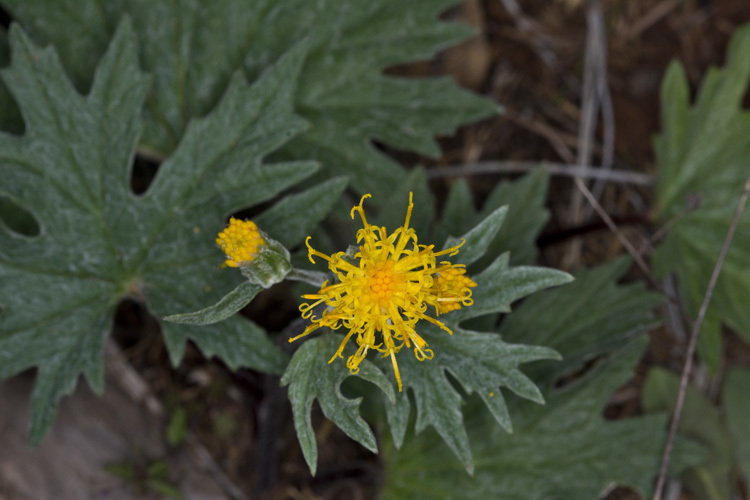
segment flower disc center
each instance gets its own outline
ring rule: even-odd
[[[400,275],[394,271],[394,261],[388,260],[387,261],[374,263],[370,272],[367,273],[367,292],[371,301],[378,304],[383,307],[387,306],[398,286],[402,280]]]

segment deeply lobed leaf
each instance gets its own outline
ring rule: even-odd
[[[281,381],[282,385],[289,385],[289,396],[293,411],[296,432],[306,461],[312,473],[315,473],[317,465],[317,446],[310,416],[313,403],[317,398],[324,415],[339,427],[349,436],[373,452],[377,453],[377,444],[371,429],[359,414],[359,408],[362,398],[350,399],[342,395],[340,386],[344,379],[352,375],[343,363],[327,363],[328,359],[338,346],[339,337],[329,334],[306,341],[296,352],[288,366]],[[364,359],[357,376],[374,384],[393,402],[395,390],[383,372],[368,361]],[[345,355],[350,356],[354,347],[346,350]]]
[[[641,284],[616,285],[616,281],[628,270],[631,261],[623,257],[598,268],[578,272],[574,284],[538,293],[528,298],[511,314],[504,318],[500,332],[504,341],[543,344],[558,350],[564,357],[564,363],[527,365],[524,371],[540,388],[546,403],[543,407],[516,398],[507,401],[514,423],[514,434],[505,433],[484,410],[482,398],[472,397],[463,411],[476,465],[473,477],[468,477],[459,465],[451,463],[450,455],[431,430],[409,439],[401,446],[404,437],[394,439],[396,447],[386,447],[386,484],[380,498],[391,500],[414,498],[484,498],[500,496],[504,499],[594,499],[613,484],[628,485],[643,494],[650,490],[666,437],[664,415],[654,415],[609,422],[600,415],[613,391],[629,378],[645,347],[645,339],[633,337],[655,324],[651,309],[661,302],[659,295],[645,293]],[[672,462],[678,471],[703,459],[697,446],[678,439]],[[398,407],[390,414],[392,426],[403,420],[405,429],[408,409]],[[568,384],[561,389],[557,385],[566,380]]]
[[[697,313],[744,184],[750,173],[747,163],[750,152],[747,131],[750,127],[750,113],[740,108],[750,74],[750,60],[746,57],[750,47],[750,25],[735,31],[729,47],[726,66],[721,69],[711,69],[706,76],[694,105],[690,106],[688,84],[682,67],[677,62],[671,65],[662,83],[662,134],[654,140],[658,165],[656,212],[661,223],[675,223],[654,256],[653,267],[659,275],[675,273],[679,283],[681,299],[691,315]],[[701,332],[699,351],[704,361],[716,370],[720,348],[720,323],[725,322],[746,339],[750,339],[750,309],[745,306],[745,292],[750,286],[750,214],[745,213],[741,220],[718,282]]]
[[[238,274],[215,270],[221,256],[212,243],[226,216],[234,210],[267,201],[316,170],[313,163],[263,164],[263,158],[305,127],[305,122],[293,113],[292,94],[305,54],[304,46],[296,46],[249,87],[240,74],[232,78],[227,91],[212,113],[191,123],[173,155],[162,166],[147,192],[137,197],[130,189],[130,169],[140,130],[140,113],[150,80],[139,70],[135,35],[129,21],[122,22],[97,70],[89,94],[82,97],[69,81],[53,49],[38,49],[17,26],[11,29],[12,66],[2,76],[19,105],[26,123],[23,136],[0,135],[0,190],[35,216],[40,229],[38,237],[26,237],[0,223],[0,378],[36,365],[39,371],[32,399],[31,442],[38,443],[54,418],[57,401],[72,390],[82,372],[96,391],[102,391],[102,345],[111,325],[115,304],[126,295],[143,300],[156,316],[198,309],[214,302],[240,282]],[[280,374],[287,360],[256,324],[236,317],[209,328],[169,324],[161,324],[173,363],[180,361],[187,338],[192,338],[207,356],[218,355],[231,367],[242,365]],[[309,210],[300,205],[316,200],[324,207],[331,205],[319,188],[309,196],[288,197],[285,207],[300,214],[296,233],[309,229],[322,218],[321,209]]]
[[[177,146],[191,118],[203,116],[213,108],[236,70],[241,69],[252,81],[297,42],[305,44],[309,50],[294,97],[295,109],[311,123],[311,128],[293,140],[279,157],[286,159],[318,159],[328,175],[349,174],[354,188],[382,199],[403,176],[400,168],[371,145],[372,140],[434,156],[440,152],[432,136],[453,132],[458,125],[498,112],[494,104],[460,89],[447,79],[401,79],[381,74],[388,66],[432,57],[436,51],[471,35],[469,27],[437,21],[438,14],[456,0],[417,0],[405,3],[397,0],[361,0],[342,2],[334,0],[260,0],[178,1],[116,0],[103,3],[93,0],[68,0],[50,3],[45,0],[5,0],[0,3],[40,41],[56,45],[79,90],[87,88],[103,46],[124,13],[132,16],[140,44],[140,56],[144,69],[155,76],[144,114],[145,128],[143,147],[158,155],[167,155]]]
[[[630,485],[644,495],[651,487],[651,477],[658,468],[659,458],[666,435],[664,431],[665,420],[663,416],[647,416],[618,421],[605,421],[600,413],[611,393],[629,377],[645,346],[645,339],[641,338],[631,343],[570,386],[561,391],[545,390],[546,406],[540,406],[517,400],[511,404],[516,426],[514,434],[505,434],[483,410],[475,397],[465,411],[477,467],[472,478],[467,476],[461,468],[453,464],[432,432],[410,438],[401,449],[386,448],[387,460],[386,484],[380,498],[391,500],[414,498],[430,499],[459,498],[470,500],[500,497],[509,500],[596,499],[612,484]],[[687,461],[696,459],[696,450],[688,447]]]

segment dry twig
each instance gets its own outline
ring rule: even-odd
[[[432,168],[427,171],[428,178],[458,177],[471,175],[515,173],[526,173],[538,168],[545,168],[553,175],[579,177],[585,179],[595,179],[607,182],[648,186],[653,184],[653,177],[647,174],[622,170],[603,170],[595,167],[582,165],[573,165],[539,160],[541,161],[491,161],[460,165],[443,166]]]
[[[603,11],[599,0],[590,0],[587,9],[587,31],[582,99],[581,120],[579,125],[578,146],[576,161],[577,165],[591,165],[593,145],[598,115],[601,108],[604,132],[604,149],[602,153],[603,168],[611,168],[614,142],[614,119],[607,81],[607,50]],[[582,191],[575,191],[572,196],[570,208],[573,224],[581,224],[587,216],[582,209]],[[574,240],[566,257],[567,265],[571,266],[579,257],[581,246],[580,240]],[[594,189],[600,193],[604,186],[600,183]]]

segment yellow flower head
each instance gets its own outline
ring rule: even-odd
[[[464,265],[453,265],[447,262],[442,262],[440,270],[436,274],[432,290],[432,296],[436,301],[431,303],[435,308],[438,315],[460,309],[463,306],[469,306],[473,304],[471,297],[472,293],[470,289],[476,286],[476,283],[465,274],[466,270]]]
[[[243,262],[247,262],[256,258],[259,253],[259,247],[266,244],[255,223],[251,221],[242,221],[234,218],[230,218],[229,224],[223,231],[219,233],[216,242],[222,249],[226,255],[227,259],[223,265],[233,267],[239,267]]]
[[[302,334],[291,339],[290,342],[307,335],[321,327],[336,329],[343,327],[348,330],[338,349],[329,362],[342,355],[347,342],[354,337],[358,346],[358,351],[347,359],[347,367],[355,374],[370,348],[390,356],[400,392],[402,384],[395,356],[403,346],[413,347],[417,360],[431,359],[434,355],[427,343],[414,329],[418,320],[426,320],[452,333],[442,322],[426,315],[428,305],[432,305],[438,313],[451,311],[472,303],[469,287],[477,285],[464,275],[464,267],[443,262],[436,266],[436,258],[443,255],[456,255],[461,244],[435,253],[433,245],[419,245],[416,233],[409,225],[413,206],[411,193],[404,225],[389,235],[386,228],[369,225],[364,212],[363,203],[368,194],[351,211],[352,219],[358,213],[364,225],[357,233],[358,250],[351,259],[342,251],[329,256],[312,248],[307,240],[309,260],[314,263],[313,256],[325,259],[339,282],[332,284],[324,283],[318,293],[302,296],[311,301],[300,306],[301,315],[312,322]],[[328,306],[320,317],[313,316],[314,308],[322,304]]]

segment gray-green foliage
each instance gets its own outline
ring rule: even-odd
[[[293,410],[295,427],[302,450],[310,470],[314,475],[317,465],[317,446],[310,416],[314,400],[318,400],[323,414],[339,427],[349,436],[376,454],[378,450],[375,437],[369,426],[359,414],[359,408],[362,398],[350,399],[342,395],[339,385],[351,374],[343,362],[327,363],[338,347],[341,337],[327,333],[322,336],[310,339],[299,348],[290,362],[281,381],[282,385],[289,385],[289,397]],[[394,389],[391,383],[383,373],[368,360],[363,360],[359,367],[358,377],[371,382],[381,389],[392,403],[394,400]],[[354,352],[354,347],[350,343],[344,351],[345,358]]]
[[[293,113],[292,94],[306,52],[299,44],[249,86],[241,74],[235,74],[217,107],[203,119],[194,120],[146,193],[137,197],[130,189],[130,168],[141,127],[140,114],[151,81],[138,67],[136,41],[130,22],[121,23],[96,72],[89,95],[81,96],[67,78],[53,48],[38,49],[17,26],[10,31],[12,65],[1,75],[24,113],[25,133],[21,136],[0,134],[0,191],[33,214],[41,230],[36,238],[18,234],[0,223],[0,379],[32,366],[39,368],[32,400],[31,442],[38,443],[54,418],[58,399],[72,390],[81,372],[97,392],[103,391],[102,346],[111,325],[114,308],[120,299],[130,296],[143,300],[155,315],[194,310],[214,302],[241,281],[237,274],[215,269],[222,259],[212,241],[230,212],[269,200],[285,189],[313,173],[316,166],[309,162],[264,164],[263,158],[305,128],[305,121]],[[219,355],[230,367],[247,366],[280,374],[287,360],[255,323],[236,317],[210,328],[161,323],[173,363],[181,360],[186,339],[191,337],[206,355]],[[323,215],[296,205],[294,210],[310,229]],[[324,207],[333,202],[320,189],[317,203]]]
[[[482,269],[488,266],[496,255],[506,251],[510,253],[510,261],[511,265],[532,264],[537,253],[536,240],[549,215],[544,206],[549,182],[549,174],[544,168],[540,168],[516,181],[499,183],[490,194],[480,210],[475,209],[470,189],[467,183],[462,179],[457,180],[450,190],[440,224],[436,225],[434,241],[444,241],[449,236],[458,236],[466,232],[491,213],[502,206],[508,206],[508,217],[490,244],[487,252],[478,262],[476,268]]]
[[[433,135],[452,132],[458,125],[497,112],[495,105],[459,89],[447,79],[403,79],[382,75],[382,70],[388,66],[432,57],[437,50],[471,36],[471,29],[460,24],[439,22],[437,16],[456,0],[348,0],[221,0],[217,1],[85,0],[2,0],[2,4],[39,42],[55,44],[78,89],[86,89],[93,76],[95,65],[123,13],[131,15],[138,35],[142,68],[153,75],[153,82],[144,112],[145,132],[142,139],[142,148],[166,156],[177,146],[191,118],[205,115],[215,106],[236,69],[242,69],[251,82],[291,47],[301,42],[309,49],[294,94],[295,110],[310,122],[310,128],[292,140],[279,156],[284,158],[321,160],[325,173],[349,173],[356,190],[384,196],[401,177],[400,169],[371,145],[372,140],[433,156],[440,153]]]
[[[746,179],[750,176],[750,142],[747,137],[750,126],[750,113],[740,108],[750,73],[750,25],[735,32],[730,44],[725,67],[721,69],[711,68],[703,81],[695,102],[691,107],[688,83],[682,65],[672,62],[662,84],[661,103],[662,134],[654,140],[658,169],[655,212],[661,224],[677,220],[656,253],[653,262],[654,271],[662,275],[672,272],[678,277],[681,298],[689,314],[696,315]],[[750,310],[747,306],[746,294],[750,286],[750,213],[745,211],[726,259],[701,332],[699,348],[703,360],[713,368],[717,368],[720,351],[720,323],[725,322],[746,339],[750,339]],[[696,200],[699,204],[698,209],[691,209]]]
[[[547,404],[540,406],[518,399],[509,400],[508,407],[514,422],[514,433],[503,432],[483,409],[479,398],[472,398],[463,412],[476,465],[473,477],[469,477],[430,430],[407,439],[400,450],[386,445],[386,482],[381,499],[478,499],[499,497],[510,500],[596,499],[611,484],[628,485],[642,493],[649,492],[666,436],[664,415],[655,415],[608,422],[602,416],[602,410],[614,391],[630,378],[646,344],[645,338],[635,336],[654,324],[652,308],[661,302],[657,295],[644,293],[642,285],[615,285],[631,263],[626,259],[619,259],[599,268],[578,272],[573,284],[532,295],[504,320],[500,332],[505,341],[535,343],[552,346],[564,356],[564,363],[533,363],[524,370],[540,388]],[[679,442],[674,459],[678,468],[697,460],[696,449]],[[574,374],[578,374],[560,390],[555,385]],[[578,373],[585,363],[597,360],[584,374]]]

